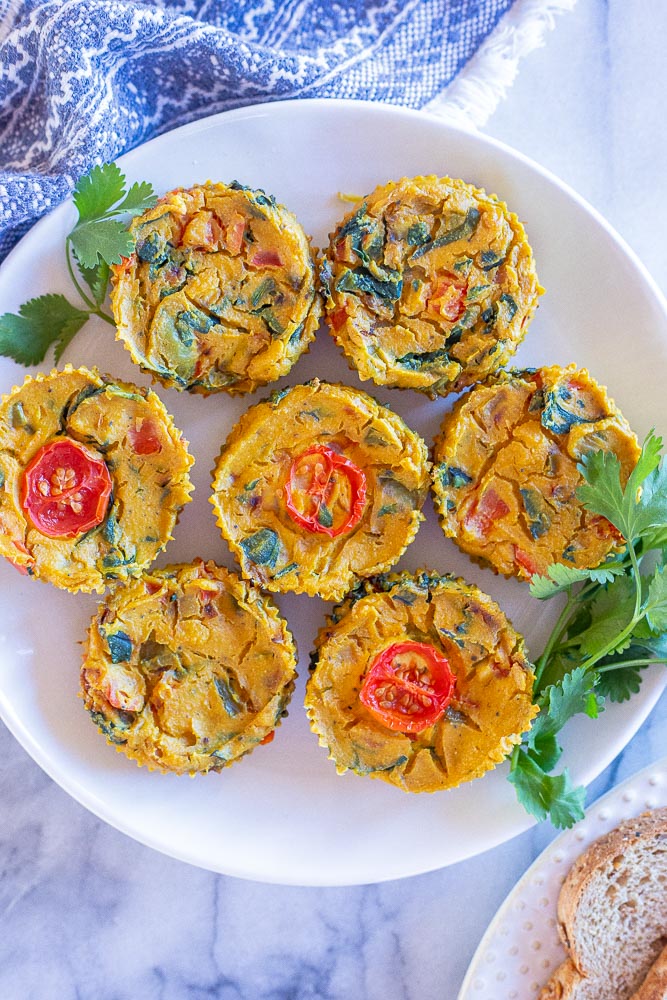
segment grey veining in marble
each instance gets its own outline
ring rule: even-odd
[[[214,875],[166,858],[134,842],[94,818],[50,781],[0,724],[0,1000],[327,1000],[454,1000],[475,947],[500,901],[556,832],[545,824],[486,854],[442,871],[380,886],[321,890],[265,886]],[[667,6],[638,0],[580,0],[573,13],[561,17],[546,46],[526,58],[515,86],[486,129],[552,169],[605,214],[643,259],[663,289],[667,291],[667,202],[665,114]],[[641,731],[589,791],[589,801],[667,752],[667,698],[665,694]]]

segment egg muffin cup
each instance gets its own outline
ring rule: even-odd
[[[428,488],[428,458],[425,443],[395,414],[360,390],[316,380],[278,392],[248,410],[230,433],[214,469],[212,502],[220,529],[239,562],[243,575],[270,591],[305,593],[336,601],[361,578],[391,568],[414,537],[423,518],[421,511]]]
[[[520,221],[497,197],[460,180],[430,176],[407,178],[378,187],[335,228],[321,265],[321,280],[325,296],[326,319],[333,336],[362,380],[372,380],[377,384],[418,390],[432,397],[458,391],[502,367],[520,344],[541,294],[530,247]]]
[[[81,689],[86,709],[109,743],[140,765],[156,770],[192,774],[219,771],[263,743],[269,743],[287,710],[296,675],[296,650],[293,638],[271,599],[224,568],[201,560],[153,571],[114,589],[90,624],[81,673]]]
[[[432,792],[451,788],[480,776],[505,759],[530,725],[539,708],[532,704],[533,669],[525,655],[523,640],[491,598],[462,580],[422,571],[414,575],[403,573],[385,575],[360,583],[335,610],[317,637],[305,702],[310,725],[340,774],[348,770],[382,780],[410,792]]]
[[[0,403],[0,552],[21,571],[69,591],[103,591],[109,582],[135,576],[150,565],[169,540],[181,509],[190,499],[189,470],[193,463],[185,441],[158,396],[151,391],[84,368],[62,370],[27,378],[22,386],[14,388]]]
[[[177,189],[164,196],[156,206],[134,219],[129,227],[136,240],[136,250],[129,259],[113,268],[111,302],[117,325],[117,336],[143,370],[165,385],[206,395],[213,392],[247,393],[286,374],[315,337],[322,310],[309,241],[295,216],[268,194],[236,183],[208,183],[187,189]]]
[[[613,452],[619,459],[624,483],[641,455],[638,440],[604,388],[596,383],[587,371],[572,365],[502,373],[476,386],[458,400],[435,439],[432,474],[435,505],[445,534],[473,559],[501,574],[529,580],[534,574],[545,574],[550,564],[559,563],[577,568],[594,568],[625,543],[618,531],[604,518],[587,511],[577,497],[576,490],[584,481],[577,465],[593,450]]]

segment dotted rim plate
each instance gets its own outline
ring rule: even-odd
[[[526,1000],[537,995],[566,955],[557,933],[556,905],[561,885],[575,859],[592,843],[624,820],[638,815],[647,808],[653,809],[667,806],[667,756],[634,775],[604,795],[587,809],[585,818],[569,830],[562,833],[543,851],[513,888],[494,916],[473,957],[458,996],[458,1000]]]

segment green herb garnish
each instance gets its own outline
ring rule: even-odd
[[[18,314],[6,313],[0,317],[0,354],[27,366],[37,364],[43,360],[52,345],[57,364],[71,340],[93,314],[114,326],[114,319],[103,307],[108,288],[111,264],[117,264],[134,252],[135,239],[118,216],[139,213],[155,204],[156,200],[151,184],[144,182],[133,184],[126,193],[126,178],[114,162],[95,167],[78,181],[73,191],[73,199],[79,218],[65,241],[66,264],[72,281],[84,305],[75,307],[63,294],[49,293],[30,300],[21,306]]]
[[[579,467],[585,481],[576,492],[586,509],[608,519],[627,541],[627,548],[596,569],[586,570],[560,564],[550,565],[546,576],[533,576],[530,593],[541,600],[565,593],[567,600],[548,642],[536,662],[535,699],[541,710],[528,734],[512,753],[510,781],[514,784],[520,803],[540,821],[548,816],[556,827],[569,827],[584,816],[584,789],[574,787],[566,768],[558,775],[552,774],[563,752],[556,736],[572,716],[583,713],[594,719],[604,709],[605,701],[622,702],[639,689],[643,670],[651,664],[667,664],[667,469],[661,461],[662,440],[651,432],[645,441],[639,459],[624,489],[621,484],[619,459],[613,453],[597,451],[585,457]]]

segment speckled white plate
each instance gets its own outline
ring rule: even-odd
[[[474,955],[457,1000],[532,1000],[566,956],[557,932],[556,906],[561,885],[574,861],[591,843],[626,819],[634,817],[645,810],[667,806],[667,757],[641,771],[604,795],[588,809],[583,820],[556,838],[531,866],[509,894],[493,918]]]
[[[0,716],[37,762],[71,794],[100,817],[144,843],[186,861],[224,873],[275,882],[334,885],[380,881],[432,870],[484,851],[526,829],[533,822],[517,802],[504,765],[478,781],[443,794],[410,796],[384,783],[348,773],[340,778],[310,731],[302,705],[309,653],[327,607],[317,598],[286,596],[278,601],[298,640],[301,676],[286,719],[273,742],[219,774],[196,778],[148,773],[106,745],[77,698],[81,642],[97,600],[23,578],[3,559],[0,565]],[[314,99],[251,107],[205,119],[164,135],[129,153],[120,160],[129,180],[150,180],[158,192],[211,179],[262,186],[295,212],[318,246],[348,209],[337,192],[365,193],[386,180],[424,173],[451,174],[498,193],[524,221],[546,294],[516,359],[517,366],[578,362],[606,385],[639,435],[664,419],[664,373],[667,368],[667,304],[639,261],[597,213],[554,177],[497,141],[453,128],[428,115],[376,104]],[[194,493],[159,564],[202,556],[231,564],[209,505],[210,468],[238,415],[269,390],[245,398],[197,397],[157,388],[195,454]],[[407,569],[427,568],[462,575],[492,595],[523,634],[533,655],[539,652],[558,609],[535,601],[519,581],[501,579],[474,564],[443,536],[428,501],[425,522],[400,565]],[[72,293],[64,262],[64,238],[77,217],[70,201],[35,226],[0,268],[0,312],[14,311],[30,297],[53,291]],[[651,670],[639,694],[623,705],[612,705],[598,720],[576,719],[566,728],[564,762],[577,782],[588,783],[615,757],[642,723],[665,685],[665,670]],[[99,319],[76,335],[63,361],[96,366],[124,379],[148,382]],[[430,442],[448,403],[363,383]],[[278,386],[304,381],[316,375],[361,386],[324,329],[313,349]],[[0,393],[23,380],[26,370],[0,358]]]

